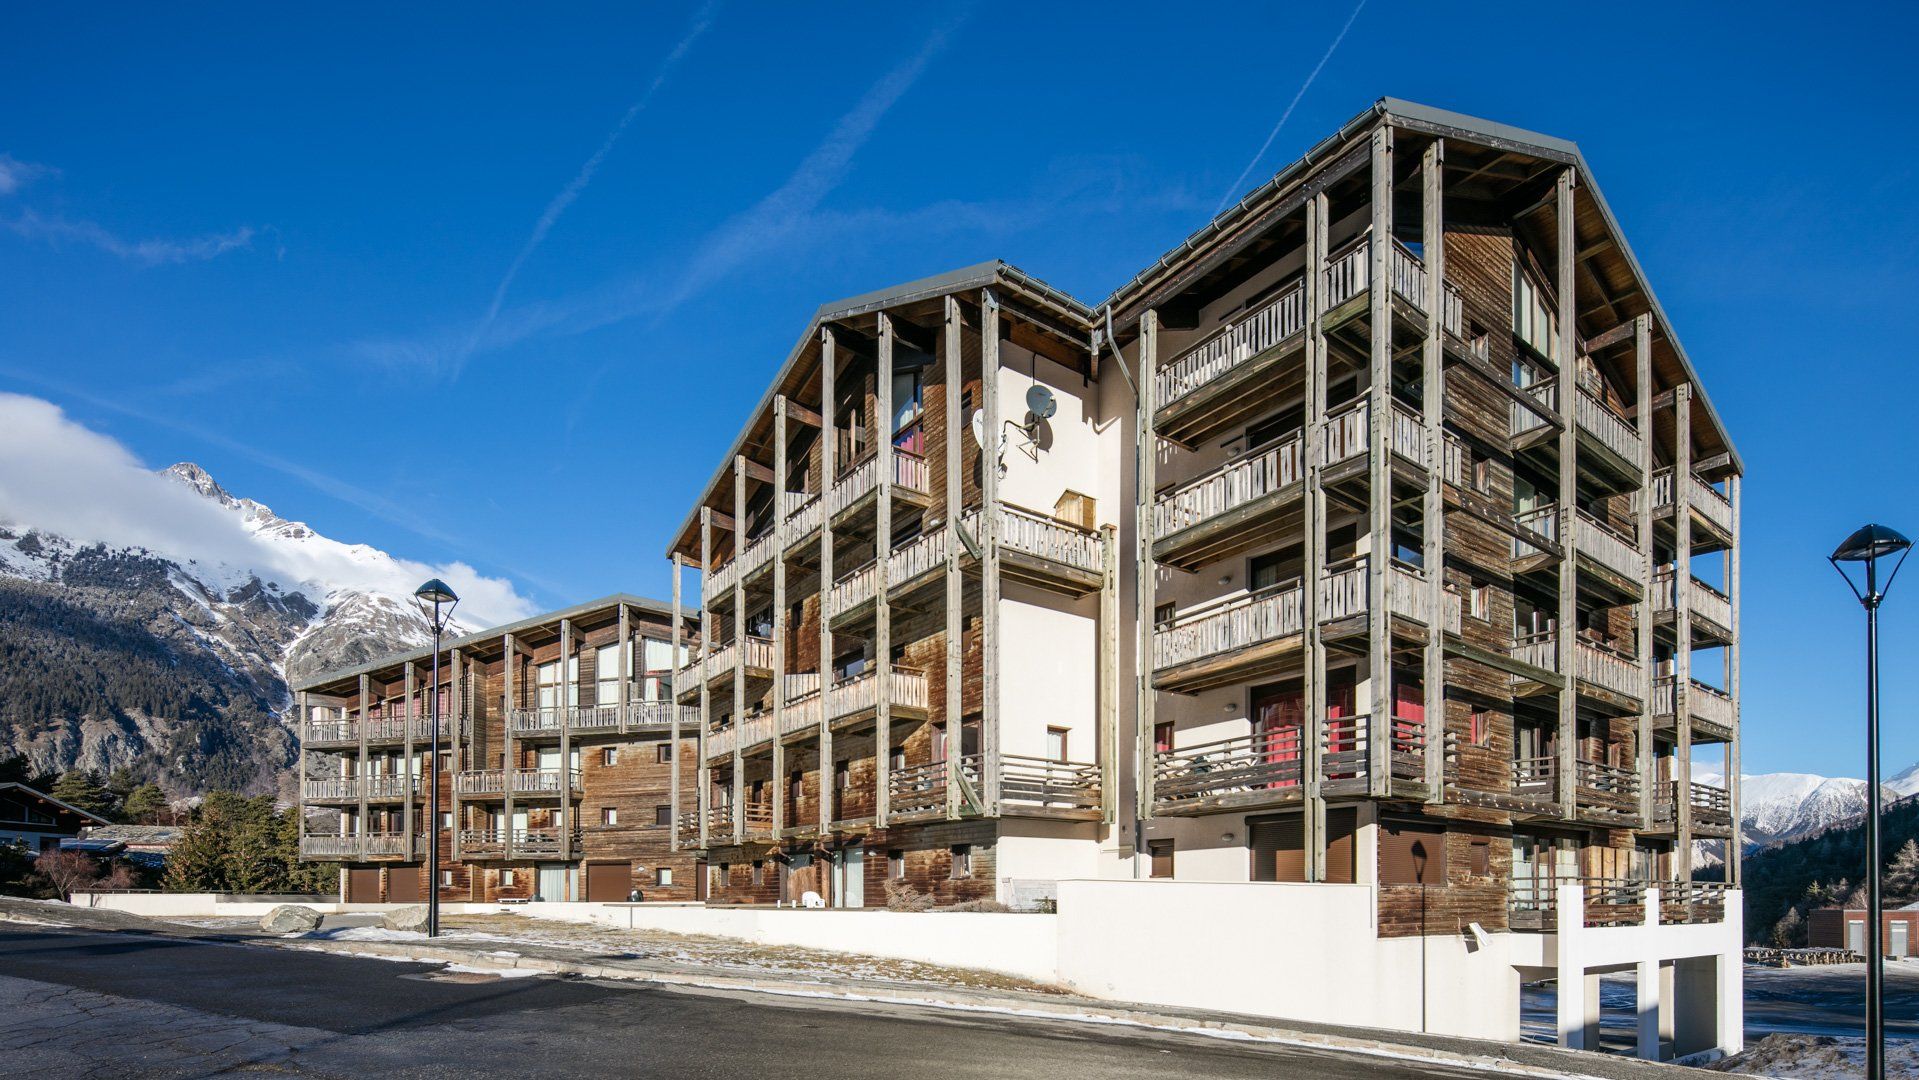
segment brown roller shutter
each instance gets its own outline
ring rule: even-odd
[[[630,862],[598,862],[586,864],[586,901],[591,902],[624,902],[630,896],[632,874]]]
[[[388,901],[394,903],[417,903],[425,900],[420,868],[416,866],[397,866],[389,869],[387,885]]]
[[[346,903],[379,903],[381,899],[381,871],[377,868],[352,868],[347,871]]]
[[[1444,885],[1447,879],[1444,829],[1430,824],[1404,821],[1385,820],[1380,823],[1379,858],[1380,880],[1382,884],[1411,884]]]
[[[1305,881],[1302,819],[1298,814],[1248,819],[1248,841],[1251,853],[1250,878],[1255,881],[1301,882]]]

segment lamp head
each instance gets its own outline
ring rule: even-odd
[[[1829,560],[1845,579],[1863,605],[1870,609],[1877,608],[1914,544],[1899,532],[1883,525],[1868,524],[1848,536],[1829,556]],[[1863,589],[1847,571],[1845,564],[1864,564],[1865,581]],[[1879,561],[1897,556],[1882,584],[1879,577]]]
[[[437,633],[443,629],[459,599],[450,587],[442,580],[435,578],[424,583],[414,593],[416,604]],[[441,609],[444,604],[446,610],[443,617]]]

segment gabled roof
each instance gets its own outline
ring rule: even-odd
[[[1095,314],[1081,301],[1001,260],[988,261],[820,305],[757,403],[751,409],[711,477],[700,488],[695,504],[672,536],[667,553],[669,559],[683,537],[699,523],[699,509],[709,493],[726,480],[760,416],[771,408],[775,397],[808,353],[823,327],[834,322],[943,295],[966,292],[997,285],[1013,289],[1055,307],[1066,316],[1082,321],[1090,329]]]
[[[29,786],[16,782],[0,782],[0,794],[16,792],[99,825],[109,825],[108,819],[74,806]]]
[[[497,639],[508,633],[517,633],[615,607],[620,604],[657,615],[670,622],[672,615],[671,603],[624,593],[616,593],[600,599],[536,615],[516,622],[488,628],[444,641],[440,651],[444,653]],[[429,659],[434,653],[430,645],[396,651],[353,666],[319,673],[291,687],[294,691],[309,691],[321,686],[388,668],[413,660]],[[697,607],[682,607],[682,618],[697,614]]]
[[[1655,293],[1599,187],[1590,166],[1575,142],[1509,125],[1391,97],[1383,97],[1273,176],[1122,285],[1097,306],[1103,311],[1110,306],[1122,323],[1130,322],[1137,313],[1120,314],[1150,280],[1198,254],[1320,166],[1334,151],[1383,120],[1396,126],[1565,163],[1576,168],[1581,183],[1642,289],[1651,315],[1670,344],[1688,382],[1698,389],[1697,401],[1722,437],[1735,464],[1743,471],[1736,449]]]

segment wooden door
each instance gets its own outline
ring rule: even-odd
[[[1301,781],[1302,742],[1304,719],[1303,685],[1298,679],[1255,688],[1252,697],[1255,754],[1267,767],[1266,771],[1272,778],[1265,786],[1269,788],[1296,787]]]
[[[1326,703],[1326,746],[1330,754],[1348,756],[1342,764],[1338,760],[1327,768],[1325,779],[1333,780],[1353,779],[1357,774],[1349,757],[1357,752],[1357,720],[1355,716],[1355,674],[1353,668],[1342,668],[1327,672]]]
[[[696,862],[695,871],[695,900],[703,902],[709,899],[709,882],[710,876],[709,865],[705,860]]]
[[[1300,813],[1249,818],[1246,823],[1250,859],[1249,876],[1251,881],[1305,882],[1305,863],[1303,841],[1303,821]]]

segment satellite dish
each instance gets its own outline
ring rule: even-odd
[[[1050,389],[1042,385],[1034,384],[1026,393],[1026,403],[1029,414],[1036,420],[1050,419],[1057,411],[1058,406],[1054,395]]]
[[[976,444],[984,448],[986,444],[984,437],[984,419],[983,410],[976,409],[970,418],[970,428],[972,436]]]

